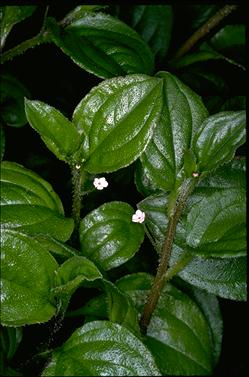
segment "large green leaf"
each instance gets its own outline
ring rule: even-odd
[[[231,257],[242,256],[246,254],[246,203],[245,190],[231,189],[215,192],[207,197],[203,197],[188,213],[184,225],[186,232],[186,244],[192,249],[191,252],[208,257]]]
[[[173,13],[171,5],[137,5],[133,7],[131,25],[143,38],[151,47],[152,51],[161,58],[165,56],[168,49],[170,40],[173,21]]]
[[[194,257],[184,268],[183,270],[179,272],[179,276],[184,280],[208,292],[221,297],[232,300],[245,301],[247,300],[247,264],[246,257],[228,258],[208,258]],[[183,251],[174,245],[170,261],[170,265],[174,265],[182,255]]]
[[[80,143],[80,137],[74,124],[69,121],[64,115],[54,108],[40,101],[32,101],[25,99],[25,109],[27,118],[31,126],[40,134],[42,139],[50,150],[60,159],[69,162],[73,162],[73,155],[79,147]]]
[[[106,203],[89,213],[80,223],[80,243],[83,254],[93,261],[104,270],[108,270],[124,263],[132,257],[138,250],[144,238],[144,230],[141,224],[132,222],[132,216],[134,212],[133,208],[126,203],[115,201],[114,202]]]
[[[81,18],[73,22],[62,31],[56,30],[56,26],[51,24],[54,42],[61,48],[63,52],[70,56],[72,60],[82,68],[102,78],[109,78],[122,75],[136,73],[142,73],[151,74],[154,68],[154,64],[152,52],[145,41],[131,28],[120,20],[109,15],[100,12],[94,13],[92,12],[85,15]]]
[[[9,74],[2,74],[1,78],[0,97],[0,101],[2,109],[1,110],[1,115],[2,121],[6,124],[10,126],[17,127],[22,127],[27,123],[27,119],[25,114],[24,105],[24,97],[30,97],[30,93],[24,85],[13,76]]]
[[[163,78],[163,108],[161,117],[156,127],[152,138],[145,151],[141,156],[142,165],[146,175],[150,178],[154,185],[163,190],[167,191],[173,189],[175,185],[176,179],[182,175],[182,171],[185,151],[191,148],[193,137],[201,125],[203,121],[207,116],[207,111],[200,98],[200,97],[173,75],[167,72],[160,72],[156,75]]]
[[[213,344],[208,322],[199,306],[186,294],[175,287],[168,283],[164,288],[156,308],[152,316],[145,340],[145,343],[151,351],[162,374],[167,375],[203,375],[210,374],[213,365],[212,354]],[[117,283],[118,287],[126,291],[134,301],[139,309],[142,310],[144,304],[152,281],[152,277],[144,273],[133,274],[120,279]],[[207,307],[210,309],[211,302],[207,302]]]
[[[31,171],[18,164],[11,162],[1,162],[1,220],[3,228],[13,229],[32,234],[44,234],[49,235],[60,241],[67,241],[73,230],[73,219],[65,218],[61,201],[57,195],[53,190],[50,184]]]
[[[162,106],[162,79],[151,77],[144,75],[131,75],[129,76],[116,78],[105,81],[91,90],[89,94],[82,100],[76,108],[73,117],[73,121],[83,138],[83,150],[85,162],[85,169],[91,173],[111,172],[117,170],[130,164],[141,155],[149,142],[160,115]]]
[[[27,235],[8,229],[1,230],[1,321],[3,325],[12,326],[21,326],[27,324],[39,323],[48,321],[55,313],[55,304],[52,300],[51,289],[54,284],[54,273],[57,268],[57,263],[47,250],[34,240]]]
[[[236,149],[245,142],[245,135],[246,115],[245,111],[240,111],[236,112],[223,112],[210,116],[204,121],[194,137],[193,144],[193,149],[196,155],[199,168],[199,172],[212,170],[225,163],[230,161],[234,156]]]
[[[64,376],[68,375],[73,376],[97,376],[101,375],[116,376],[137,376],[141,375],[146,376],[158,376],[160,374],[150,353],[140,340],[133,335],[128,329],[117,324],[106,321],[93,321],[76,330],[60,349],[54,352],[52,360],[42,373],[42,376],[55,376],[57,375]]]
[[[6,6],[0,7],[0,17],[1,29],[0,48],[2,49],[5,43],[7,37],[14,25],[28,17],[31,16],[34,11],[36,7],[37,6],[15,6],[11,5],[13,6]]]

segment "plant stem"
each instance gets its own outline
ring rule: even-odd
[[[146,333],[152,314],[156,306],[165,283],[165,278],[171,253],[172,247],[177,225],[183,209],[190,194],[192,192],[198,181],[198,179],[194,178],[190,178],[185,180],[180,188],[180,190],[172,215],[169,217],[164,244],[162,250],[162,254],[155,279],[150,292],[147,299],[140,321],[140,325],[141,331],[144,335]]]
[[[179,272],[193,259],[193,255],[187,252],[184,252],[177,262],[176,263],[176,264],[171,267],[166,271],[164,279],[164,283],[168,281]]]
[[[76,166],[72,166],[72,175],[73,193],[72,214],[75,224],[75,232],[77,232],[79,227],[80,219],[81,204],[82,194],[82,186],[84,182],[84,172],[83,170],[79,168],[78,170]]]
[[[203,25],[191,36],[186,41],[177,51],[172,60],[172,61],[179,58],[188,52],[199,40],[205,36],[227,16],[239,6],[236,5],[226,5],[218,11]]]
[[[1,64],[11,60],[15,57],[22,54],[27,50],[43,43],[49,42],[50,38],[48,31],[44,31],[44,32],[38,34],[34,37],[30,39],[26,40],[18,45],[2,54],[1,59]]]

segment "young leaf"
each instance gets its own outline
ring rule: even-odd
[[[56,308],[51,299],[51,289],[54,283],[54,273],[57,268],[57,263],[47,250],[34,240],[27,235],[7,229],[2,229],[1,234],[1,321],[3,325],[10,326],[20,326],[48,321],[55,313]]]
[[[1,220],[3,228],[14,229],[27,233],[34,234],[45,234],[53,237],[60,241],[67,241],[73,230],[73,220],[64,217],[62,204],[59,198],[53,190],[50,184],[45,181],[33,172],[16,163],[8,162],[1,162]]]
[[[174,76],[167,72],[160,72],[156,75],[163,78],[164,85],[163,88],[163,108],[161,117],[156,127],[152,138],[145,151],[140,157],[145,173],[158,188],[165,191],[173,190],[177,177],[180,173],[184,163],[184,154],[186,150],[191,149],[193,137],[201,125],[203,121],[207,116],[207,111],[199,96]]]
[[[143,37],[143,38],[150,46],[155,55],[162,59],[165,56],[169,46],[173,21],[173,13],[171,5],[137,5],[133,7],[131,26]]]
[[[193,149],[197,158],[198,167],[199,171],[209,171],[217,168],[218,166],[230,161],[234,156],[236,149],[245,142],[245,132],[246,116],[245,111],[240,111],[236,112],[223,112],[210,116],[205,120],[196,134],[193,141]]]
[[[24,105],[24,97],[30,97],[30,93],[24,85],[13,76],[9,74],[2,74],[1,78],[0,97],[0,103],[2,108],[1,111],[1,115],[3,122],[9,126],[16,127],[22,127],[27,123],[27,119],[25,114]]]
[[[85,169],[91,173],[111,172],[117,170],[130,164],[139,157],[146,147],[152,136],[153,130],[159,118],[162,106],[162,79],[151,77],[144,75],[131,75],[129,76],[116,78],[104,81],[99,85],[91,90],[89,94],[82,100],[76,108],[73,117],[73,121],[83,138],[83,156],[85,160]]]
[[[53,355],[52,360],[42,373],[42,376],[60,375],[62,376],[69,375],[73,376],[106,375],[112,376],[116,375],[129,376],[136,375],[151,376],[159,376],[160,374],[150,353],[140,340],[133,335],[129,330],[118,324],[105,321],[94,321],[86,324],[82,327],[76,330],[63,346],[55,351]]]
[[[33,101],[25,99],[25,109],[27,118],[31,126],[40,134],[42,139],[50,150],[60,159],[67,162],[73,162],[73,158],[72,155],[78,150],[80,143],[80,137],[74,125],[56,109],[46,104],[39,101]]]
[[[210,374],[213,365],[212,356],[212,339],[210,335],[208,323],[202,311],[199,307],[189,296],[167,282],[161,295],[156,308],[152,316],[145,340],[146,344],[154,356],[157,364],[160,370],[163,375],[203,375]],[[120,279],[116,285],[127,292],[135,302],[138,308],[142,309],[152,282],[152,278],[149,274],[133,274]]]
[[[0,15],[1,31],[0,46],[1,50],[4,46],[7,37],[14,25],[19,22],[32,15],[36,7],[37,6],[16,6],[10,5],[12,6],[8,6],[0,7]]]
[[[89,13],[68,25],[60,36],[55,36],[54,42],[82,68],[102,78],[109,78],[126,74],[139,73],[151,74],[153,72],[154,64],[152,52],[145,41],[130,27],[118,19],[103,13],[100,12],[96,13]]]
[[[106,270],[116,267],[124,263],[132,257],[137,251],[143,241],[144,235],[144,230],[141,224],[132,222],[132,216],[134,212],[133,208],[125,202],[111,202],[104,204],[90,213],[81,221],[79,233],[80,233],[80,243],[83,254],[93,261],[103,269]]]

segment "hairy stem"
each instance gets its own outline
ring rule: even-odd
[[[162,250],[162,254],[155,279],[150,292],[147,299],[140,321],[140,325],[141,331],[144,335],[146,333],[152,314],[156,306],[165,283],[165,278],[171,253],[172,247],[177,225],[183,209],[184,209],[185,205],[190,194],[193,190],[198,180],[195,178],[190,178],[185,180],[181,187],[172,215],[169,217],[164,244]]]
[[[186,41],[177,51],[175,55],[172,60],[172,61],[179,58],[188,52],[199,40],[205,36],[227,16],[239,6],[236,5],[226,5],[218,11],[205,23],[192,35]]]
[[[84,173],[77,165],[73,167],[72,168],[72,177],[73,193],[72,212],[72,216],[74,220],[75,224],[75,232],[77,232],[79,227],[80,219],[81,204],[82,194],[82,186],[84,182]]]
[[[41,33],[41,32],[37,35],[30,39],[26,40],[13,48],[7,51],[1,55],[1,64],[3,64],[8,61],[12,60],[15,57],[22,54],[29,49],[39,45],[43,43],[49,42],[50,39],[49,34],[47,31],[45,31]]]

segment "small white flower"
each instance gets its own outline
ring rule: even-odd
[[[133,214],[132,218],[132,222],[141,223],[143,223],[145,219],[145,213],[140,210],[136,210],[135,214]]]
[[[108,183],[105,178],[106,177],[103,177],[99,178],[95,178],[93,182],[93,184],[97,190],[103,190],[104,187],[105,189],[108,185]]]
[[[81,165],[80,164],[76,164],[75,167],[78,171],[81,167]]]
[[[193,172],[192,175],[195,179],[196,178],[199,176],[199,173],[197,172]]]

